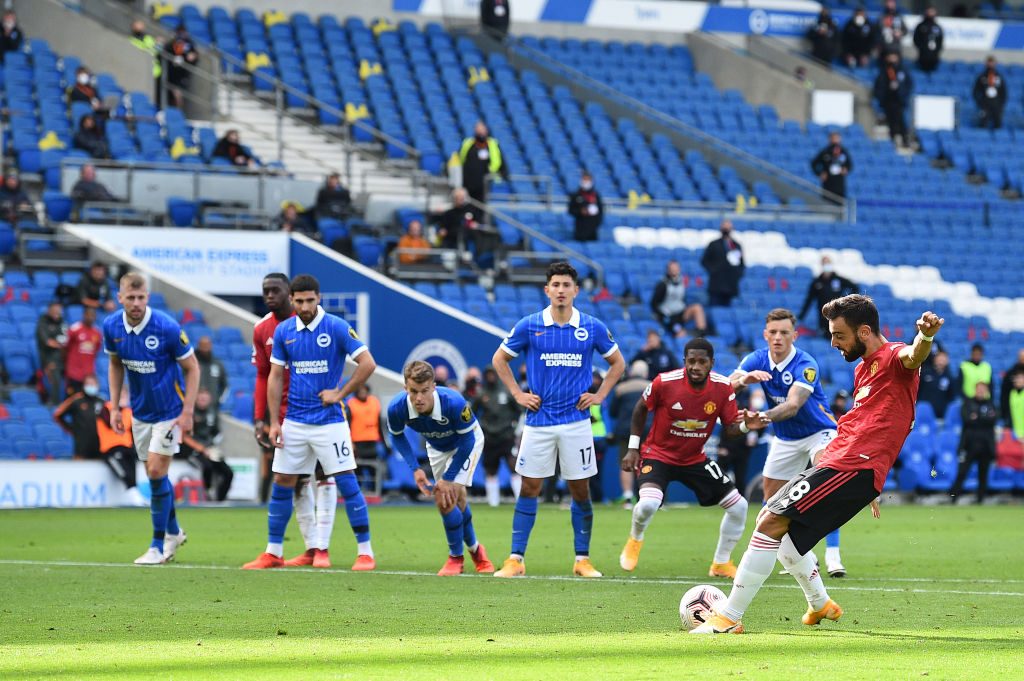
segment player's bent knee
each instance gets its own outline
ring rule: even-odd
[[[788,530],[789,522],[788,518],[763,509],[758,518],[756,529],[759,532],[775,539],[781,539]]]
[[[283,487],[295,487],[297,483],[299,476],[295,474],[274,473],[274,483]]]

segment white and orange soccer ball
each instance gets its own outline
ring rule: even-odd
[[[704,623],[712,613],[713,609],[718,603],[726,600],[725,594],[715,586],[705,584],[692,587],[683,596],[679,605],[679,612],[682,623],[687,630],[691,630]]]

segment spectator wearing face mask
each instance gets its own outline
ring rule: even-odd
[[[509,172],[497,140],[490,136],[488,128],[481,120],[474,125],[474,134],[463,141],[459,154],[459,159],[462,166],[462,174],[463,186],[474,200],[484,204],[485,199],[488,175],[499,174],[507,181]]]
[[[92,77],[88,69],[81,65],[76,71],[75,83],[68,88],[67,95],[69,108],[72,103],[80,101],[88,103],[95,114],[103,116],[105,119],[107,113],[100,98],[96,89],[92,84]]]
[[[575,219],[574,240],[579,241],[596,241],[598,237],[598,232],[603,220],[603,204],[600,196],[594,188],[593,177],[591,173],[584,171],[582,175],[578,189],[570,195],[568,211]]]
[[[17,23],[17,19],[15,13],[11,11],[6,11],[3,16],[2,34],[0,34],[0,64],[2,64],[5,56],[8,52],[17,51],[21,49],[23,41],[23,34]]]
[[[734,298],[739,295],[739,283],[745,271],[745,265],[741,245],[732,237],[733,223],[727,219],[720,223],[721,238],[709,243],[701,259],[701,264],[709,274],[708,285],[709,305],[713,307],[728,307]]]
[[[972,93],[979,112],[978,125],[983,128],[999,129],[1002,125],[1003,112],[1007,97],[1007,90],[1005,78],[996,70],[996,59],[991,56],[987,58],[985,71],[979,75],[975,81]]]
[[[818,175],[822,182],[823,189],[835,195],[846,198],[846,177],[852,168],[852,161],[847,150],[842,144],[840,133],[833,130],[829,136],[829,144],[820,151],[811,162],[812,170]]]
[[[909,142],[905,117],[905,113],[913,87],[913,82],[909,73],[903,66],[898,53],[890,52],[885,57],[874,84],[874,96],[884,113],[890,136],[894,143],[905,147]]]
[[[901,40],[907,34],[906,26],[895,0],[886,0],[884,8],[877,22],[877,33],[882,54],[892,53],[901,54]]]
[[[863,67],[868,65],[871,55],[876,45],[877,39],[874,26],[867,20],[866,11],[862,8],[858,8],[853,15],[844,26],[842,38],[843,48],[843,59],[849,68]]]
[[[821,312],[824,305],[833,300],[849,294],[859,293],[859,288],[856,283],[835,273],[834,266],[830,258],[826,255],[821,262],[821,274],[811,281],[803,305],[797,319],[803,319],[813,304],[818,313],[818,328],[825,339],[832,339],[829,330],[828,321]]]
[[[182,91],[188,89],[190,77],[188,67],[197,65],[199,53],[193,41],[184,25],[177,25],[174,37],[165,47],[167,55],[169,92],[172,99],[170,103],[181,109],[183,102],[183,96]]]
[[[811,53],[815,58],[830,65],[835,59],[838,51],[840,39],[840,31],[828,8],[823,6],[815,23],[808,29],[807,36],[812,46]]]
[[[79,389],[74,392],[56,407],[52,417],[59,426],[73,438],[75,458],[94,459],[100,458],[100,446],[97,428],[97,418],[102,415],[104,408],[104,399],[99,396],[99,387],[97,377],[91,373],[84,377]]]
[[[915,29],[913,37],[914,44],[918,50],[918,68],[927,73],[934,72],[938,67],[943,46],[943,30],[936,20],[936,9],[928,6],[922,20]]]

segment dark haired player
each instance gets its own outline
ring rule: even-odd
[[[737,571],[730,554],[744,531],[748,504],[730,478],[702,450],[719,419],[723,425],[723,437],[734,438],[765,425],[759,414],[737,410],[734,390],[728,378],[713,371],[715,350],[710,342],[700,337],[688,342],[684,349],[684,368],[660,373],[647,388],[633,410],[627,453],[622,462],[623,470],[636,471],[640,500],[634,505],[630,536],[620,556],[620,567],[631,572],[637,564],[646,529],[662,504],[665,491],[671,481],[677,480],[695,492],[701,506],[720,505],[725,511],[709,576],[732,578]],[[650,411],[654,413],[653,425],[643,444],[639,441]]]
[[[831,345],[839,350],[848,362],[864,361],[855,370],[854,405],[838,422],[838,436],[830,442],[817,464],[783,486],[760,513],[755,531],[739,566],[729,598],[707,621],[690,633],[742,633],[741,617],[774,567],[777,556],[799,583],[808,601],[808,610],[801,619],[805,625],[816,625],[823,619],[837,620],[843,611],[828,595],[810,550],[829,532],[842,526],[869,503],[878,517],[877,498],[913,424],[920,366],[930,354],[933,338],[945,321],[928,310],[915,322],[919,332],[911,345],[888,341],[880,333],[878,311],[870,297],[854,294],[833,300],[822,308],[832,334]]]

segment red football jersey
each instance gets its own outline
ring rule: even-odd
[[[849,411],[839,419],[837,437],[830,442],[817,465],[843,471],[865,469],[874,469],[875,490],[881,491],[886,478],[914,424],[916,399],[918,390],[920,370],[905,368],[898,356],[905,343],[889,342],[855,368],[854,403]]]
[[[95,373],[95,366],[96,358],[102,347],[102,332],[97,326],[87,327],[80,321],[71,325],[68,331],[66,365],[66,378],[80,382],[84,380],[85,376]]]
[[[712,371],[703,389],[697,392],[686,379],[684,368],[659,374],[643,393],[643,399],[649,411],[655,412],[652,427],[640,450],[642,456],[678,466],[697,464],[705,460],[704,445],[719,418],[724,425],[736,421],[738,414],[734,391],[728,378]]]
[[[254,396],[254,419],[259,420],[266,420],[267,414],[267,378],[270,372],[270,360],[275,330],[279,322],[272,313],[268,313],[254,327],[251,363],[257,367],[257,378]],[[287,410],[287,400],[289,384],[289,372],[285,371],[279,419],[283,421]]]

